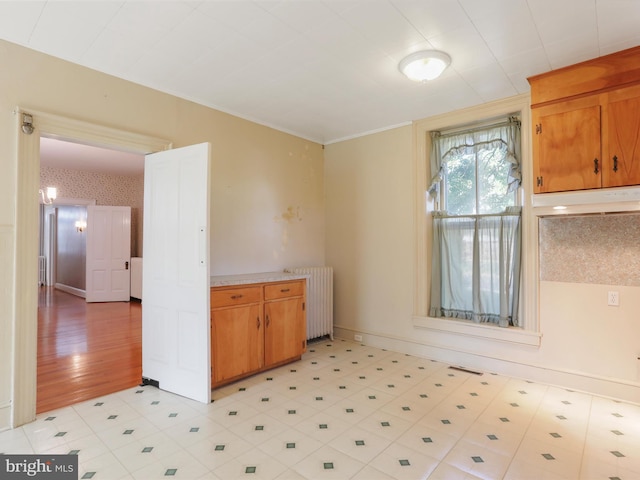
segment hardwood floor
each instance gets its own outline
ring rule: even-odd
[[[86,303],[84,299],[49,287],[40,287],[38,315],[37,394],[36,413],[41,413],[131,387],[140,383],[142,374],[141,357],[141,304],[137,302]]]

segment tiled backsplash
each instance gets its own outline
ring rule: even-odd
[[[42,166],[40,170],[40,184],[43,189],[49,186],[57,187],[57,198],[95,199],[97,205],[121,206],[132,206],[131,220],[132,234],[132,256],[140,255],[142,246],[142,216],[144,193],[144,178],[143,174],[132,176],[75,170],[54,168]]]
[[[546,281],[633,286],[640,286],[640,214],[599,214],[567,217],[559,216],[540,218],[539,231],[540,279]]]

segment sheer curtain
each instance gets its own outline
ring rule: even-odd
[[[520,184],[521,180],[520,149],[520,122],[516,119],[510,119],[509,121],[486,128],[470,130],[454,134],[444,135],[437,131],[430,132],[431,140],[430,167],[432,174],[428,190],[430,194],[434,194],[444,177],[444,169],[447,161],[452,155],[467,152],[475,153],[482,148],[498,148],[503,147],[505,151],[505,159],[510,163],[508,183],[508,192],[514,191]]]
[[[521,263],[521,222],[520,207],[510,207],[506,213],[495,215],[461,216],[449,217],[444,214],[436,214],[433,219],[433,250],[430,316],[466,319],[479,323],[488,322],[504,327],[520,325],[517,317]]]
[[[521,207],[509,206],[500,213],[476,214],[481,207],[477,204],[472,214],[450,216],[446,211],[434,212],[431,275],[431,293],[430,316],[465,319],[480,323],[493,323],[502,327],[519,326],[518,311],[521,265]],[[480,131],[465,132],[444,137],[437,132],[432,132],[432,145],[431,170],[434,174],[430,191],[436,193],[443,178],[448,155],[461,152],[478,154],[482,148],[503,149],[505,161],[509,162],[509,172],[505,190],[514,190],[520,183],[519,144],[519,132],[514,121],[499,126]]]

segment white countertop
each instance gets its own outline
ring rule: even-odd
[[[210,287],[237,285],[291,280],[306,279],[310,278],[310,275],[306,274],[296,274],[281,272],[263,272],[263,273],[211,276],[210,279]]]

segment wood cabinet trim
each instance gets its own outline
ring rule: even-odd
[[[601,92],[608,91],[640,83],[640,46],[632,48],[575,64],[533,76],[528,78],[531,88],[531,100],[532,106]]]

